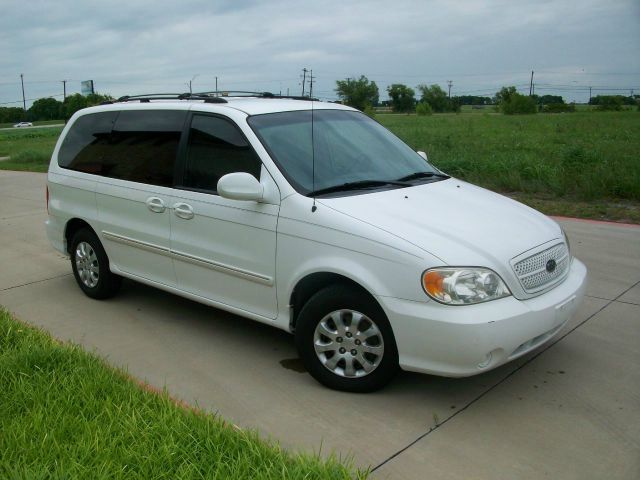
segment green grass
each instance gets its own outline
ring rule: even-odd
[[[399,136],[415,149],[427,151],[431,162],[449,174],[497,191],[549,195],[558,198],[564,197],[583,201],[602,200],[617,200],[640,201],[640,114],[636,112],[578,112],[567,114],[545,114],[514,116],[487,114],[483,115],[447,114],[424,117],[401,115],[377,115],[376,119]]]
[[[0,169],[11,170],[23,170],[41,172],[46,172],[56,142],[62,130],[62,127],[51,127],[39,129],[34,128],[26,129],[20,129],[0,131],[0,157],[10,157],[9,160],[4,160],[0,161]]]
[[[242,431],[214,416],[180,406],[165,393],[156,393],[142,388],[123,372],[106,366],[102,360],[74,345],[59,343],[46,334],[16,320],[0,307],[0,478],[58,479],[69,478],[149,479],[153,478],[270,479],[333,479],[366,478],[366,472],[356,471],[333,457],[322,461],[316,456],[289,453],[278,446],[261,440],[255,432]]]

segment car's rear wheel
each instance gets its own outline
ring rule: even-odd
[[[108,257],[95,233],[88,229],[80,229],[72,238],[70,254],[72,267],[75,279],[80,287],[87,296],[96,299],[104,299],[112,297],[120,289],[122,278],[114,274],[110,270]]]
[[[312,296],[302,309],[299,315],[296,328],[296,344],[304,365],[312,376],[321,383],[333,389],[355,392],[368,392],[382,388],[392,379],[398,368],[398,355],[394,337],[386,316],[380,307],[369,295],[359,289],[346,285],[339,284],[327,287]]]

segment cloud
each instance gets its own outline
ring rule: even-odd
[[[61,80],[69,78],[68,91],[79,91],[79,80],[94,79],[98,90],[116,95],[154,91],[182,91],[195,74],[194,89],[212,90],[217,76],[221,88],[232,89],[289,90],[298,94],[302,67],[313,68],[317,81],[314,91],[325,97],[333,97],[336,79],[364,74],[378,83],[382,92],[389,83],[409,84],[454,82],[452,93],[485,89],[488,94],[505,84],[527,83],[532,68],[539,83],[614,86],[640,86],[640,8],[635,0],[602,3],[598,0],[523,1],[519,0],[457,1],[397,0],[393,2],[328,0],[321,2],[288,1],[199,1],[170,2],[145,0],[100,2],[72,0],[61,2],[34,1],[28,2],[1,2],[0,33],[0,103],[21,100],[19,74],[24,73],[28,98],[61,93]]]

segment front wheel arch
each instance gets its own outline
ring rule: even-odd
[[[299,315],[298,328],[295,333],[296,347],[306,369],[317,381],[332,389],[361,393],[375,391],[385,386],[393,377],[399,368],[399,359],[397,346],[390,322],[380,305],[365,291],[347,284],[337,283],[326,287],[315,293],[304,305]],[[337,321],[332,328],[326,328],[325,320],[340,312],[345,312],[348,316],[341,329],[337,327]],[[371,358],[369,362],[363,357],[373,350],[365,351],[367,344],[375,349],[377,343],[379,359]],[[371,335],[372,325],[380,338],[374,339],[373,346],[367,340]],[[319,328],[322,331],[318,337]],[[365,368],[365,362],[370,369]],[[331,359],[334,365],[330,366]]]

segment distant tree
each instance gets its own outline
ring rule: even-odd
[[[106,95],[96,93],[86,96],[76,93],[67,97],[63,105],[63,109],[64,119],[67,120],[77,111],[81,109],[100,104],[100,103],[113,100],[113,97]]]
[[[415,91],[411,88],[403,84],[393,84],[386,89],[391,100],[392,111],[409,113],[415,110]]]
[[[450,102],[446,92],[437,84],[428,85],[422,84],[417,87],[421,94],[421,102],[428,103],[434,112],[440,113],[453,110],[451,102]]]
[[[517,94],[517,90],[515,86],[510,86],[508,87],[502,87],[500,91],[495,94],[494,100],[495,104],[499,106],[503,103],[509,101],[513,95]]]
[[[544,95],[540,96],[534,96],[535,101],[538,105],[561,104],[565,104],[563,97],[558,95]]]
[[[22,120],[26,120],[26,113],[23,108],[17,107],[0,107],[0,123],[14,123],[18,122]]]
[[[597,105],[597,110],[604,111],[619,111],[623,109],[623,105],[627,104],[626,97],[619,95],[597,95],[599,96],[592,97],[588,104],[593,105]]]
[[[542,107],[542,111],[546,113],[571,113],[576,111],[575,104],[573,103],[569,104],[563,103],[548,103]]]
[[[87,107],[88,105],[86,97],[78,93],[70,95],[65,99],[63,106],[64,119],[67,120],[77,111]]]
[[[336,88],[335,90],[339,97],[345,104],[363,111],[369,106],[377,106],[379,99],[379,91],[375,82],[369,80],[363,75],[358,79],[348,79],[336,81]]]
[[[488,97],[468,95],[458,96],[452,97],[452,101],[456,101],[459,105],[488,105],[492,104],[492,98]]]
[[[523,95],[518,93],[515,87],[511,86],[509,87],[503,87],[500,91],[496,93],[496,103],[500,111],[505,114],[529,114],[536,113],[537,109],[536,100],[532,97]]]
[[[33,120],[54,120],[63,118],[63,103],[53,98],[43,98],[35,101],[34,102],[29,110],[28,109],[29,117]]]

